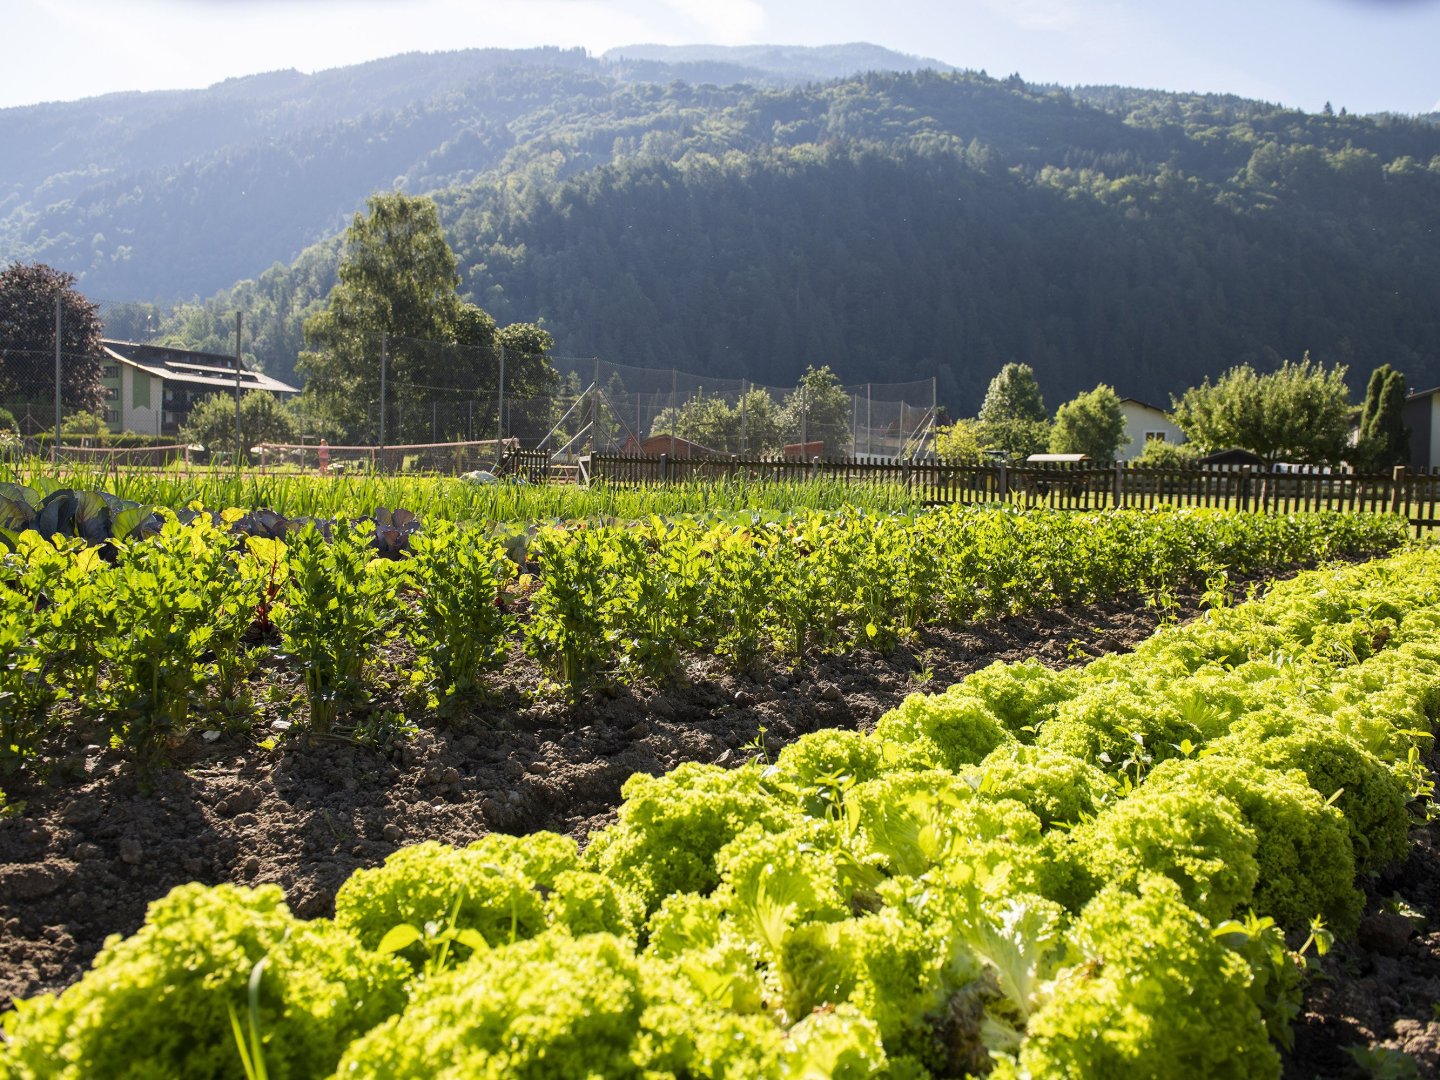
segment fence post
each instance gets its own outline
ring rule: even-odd
[[[1002,460],[999,465],[998,488],[998,498],[1002,501],[1007,500],[1009,495],[1009,487],[1008,464]]]
[[[1239,510],[1247,513],[1250,509],[1250,491],[1253,468],[1247,465],[1239,466]]]
[[[1392,487],[1390,505],[1390,513],[1395,514],[1401,514],[1405,501],[1403,497],[1406,479],[1406,467],[1402,465],[1395,465],[1392,472]]]
[[[668,483],[670,479],[670,456],[662,453],[660,456],[660,464],[661,482]]]
[[[1124,462],[1117,460],[1114,464],[1114,470],[1112,496],[1112,508],[1119,508],[1123,505],[1124,483]]]

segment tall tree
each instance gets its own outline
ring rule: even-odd
[[[1047,443],[1049,426],[1043,399],[1033,370],[1029,364],[1011,362],[1004,365],[991,381],[977,417],[979,424],[978,436],[982,445],[1000,450],[1010,457],[1023,457],[1041,450]]]
[[[1103,383],[1092,390],[1082,393],[1058,408],[1050,433],[1049,448],[1052,453],[1082,453],[1097,461],[1113,461],[1125,439],[1125,424],[1119,398],[1113,388]]]
[[[1308,352],[1299,364],[1286,360],[1278,371],[1261,375],[1247,364],[1232,368],[1212,385],[1208,379],[1200,386],[1190,388],[1175,402],[1174,419],[1189,440],[1207,449],[1242,448],[1259,455],[1269,462],[1286,461],[1314,464],[1335,463],[1345,456],[1353,412],[1344,380],[1345,369],[1342,365],[1329,370],[1310,360]]]
[[[305,336],[314,348],[301,354],[297,369],[308,378],[306,393],[311,409],[320,415],[332,417],[353,434],[370,434],[377,424],[383,347],[386,368],[387,438],[392,441],[426,441],[433,432],[430,402],[483,395],[499,379],[495,321],[487,314],[459,298],[455,256],[446,242],[434,200],[396,192],[371,196],[366,215],[357,214],[346,233],[337,281],[324,308],[305,321]]]
[[[833,456],[851,453],[853,403],[828,365],[818,368],[808,366],[797,387],[787,396],[783,408],[785,437],[795,442],[823,442],[825,454]]]
[[[1387,363],[1372,372],[1361,412],[1357,444],[1355,448],[1356,467],[1365,470],[1382,470],[1410,461],[1410,433],[1403,420],[1403,412],[1407,389],[1405,376]]]
[[[0,272],[0,402],[50,405],[55,397],[56,300],[60,306],[61,396],[64,409],[96,412],[103,405],[101,325],[97,306],[74,289],[75,276],[38,263],[13,265]]]

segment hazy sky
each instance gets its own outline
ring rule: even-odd
[[[79,98],[113,91],[205,86],[232,76],[292,67],[308,72],[410,51],[545,45],[583,46],[595,53],[630,43],[819,44],[867,41],[1001,76],[1016,71],[1031,82],[1110,83],[1152,88],[1230,92],[1315,111],[1327,101],[1355,112],[1440,110],[1440,0],[920,0],[0,0],[0,107]]]

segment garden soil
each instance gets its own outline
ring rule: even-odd
[[[489,832],[554,830],[580,841],[614,819],[624,781],[635,772],[661,774],[688,760],[737,765],[760,753],[770,756],[798,736],[825,727],[867,728],[910,693],[938,691],[991,662],[1034,658],[1058,668],[1131,648],[1154,632],[1157,609],[1133,599],[925,632],[885,656],[869,651],[811,659],[790,668],[761,664],[738,676],[712,660],[694,660],[666,686],[592,692],[577,703],[535,693],[539,672],[519,658],[494,680],[489,698],[449,717],[419,717],[419,730],[385,748],[346,738],[284,735],[267,748],[252,734],[196,730],[160,768],[137,772],[111,750],[79,745],[44,787],[8,792],[23,807],[0,820],[0,1010],[16,999],[61,989],[79,979],[109,934],[132,934],[143,922],[146,905],[185,881],[280,884],[297,916],[330,916],[336,891],[354,870],[378,865],[397,848],[429,839],[462,846]],[[1419,829],[1409,862],[1375,884],[1358,940],[1333,949],[1309,986],[1286,1065],[1286,1080],[1376,1075],[1403,1064],[1386,1056],[1403,1050],[1427,1077],[1440,1072],[1440,830]],[[286,727],[285,708],[263,705],[262,736]],[[395,645],[385,669],[404,672],[403,647]],[[1192,596],[1170,614],[1193,615],[1198,599]],[[271,692],[256,700],[286,703],[292,694]],[[1369,1067],[1357,1062],[1346,1047],[1371,1055]],[[399,676],[388,694],[402,708]],[[259,680],[294,678],[272,670]]]

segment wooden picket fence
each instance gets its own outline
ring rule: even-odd
[[[745,480],[754,482],[826,479],[858,484],[900,483],[926,504],[1006,503],[1062,509],[1091,510],[1113,507],[1197,506],[1274,513],[1328,510],[1405,515],[1417,530],[1440,526],[1440,472],[1417,472],[1398,467],[1386,475],[1310,470],[1279,472],[1248,466],[1141,467],[1128,464],[1056,463],[1018,465],[932,461],[876,462],[851,458],[786,459],[727,457],[701,458],[592,454],[578,460],[583,479],[621,486],[644,486],[690,481]]]

